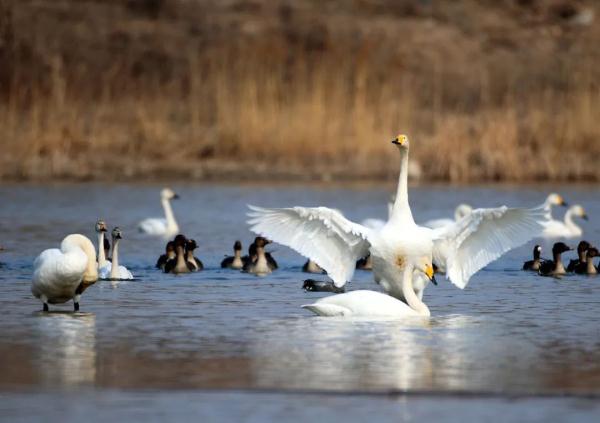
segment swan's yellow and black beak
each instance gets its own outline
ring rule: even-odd
[[[587,220],[585,221],[589,220],[589,218],[587,214],[585,213],[581,216],[583,218],[581,219]]]
[[[177,194],[174,194],[172,198],[173,199],[178,199],[181,197]]]
[[[559,196],[559,206],[567,207],[569,205],[564,199],[562,196]]]
[[[397,145],[401,145],[400,141],[399,140],[397,136],[396,138],[391,141],[391,143]]]
[[[433,265],[427,264],[425,269],[425,273],[429,279],[433,284],[437,286],[437,282],[435,278],[434,270]]]

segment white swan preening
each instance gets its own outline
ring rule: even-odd
[[[169,200],[180,198],[177,194],[169,188],[164,188],[161,192],[161,201],[165,214],[165,218],[149,218],[144,220],[138,224],[139,231],[154,236],[161,236],[167,239],[176,235],[179,231],[179,227],[175,219],[173,211]]]
[[[443,218],[430,220],[423,223],[422,225],[429,228],[433,229],[449,227],[464,217],[469,215],[472,212],[473,208],[468,205],[463,203],[456,207],[454,215],[454,219]]]
[[[553,219],[544,223],[543,237],[548,238],[569,238],[580,237],[583,233],[582,229],[573,220],[574,217],[579,217],[585,220],[589,219],[583,207],[579,205],[572,205],[567,211],[564,217],[564,221],[561,221]]]
[[[441,271],[445,271],[448,279],[460,288],[464,288],[474,273],[509,250],[523,244],[541,233],[541,223],[545,218],[544,208],[524,209],[502,207],[487,209],[475,209],[467,216],[450,226],[434,230],[416,225],[408,202],[407,179],[409,140],[405,135],[399,135],[393,142],[400,150],[401,164],[396,199],[388,222],[380,230],[373,230],[347,220],[340,212],[324,207],[309,208],[301,207],[269,209],[250,206],[251,230],[292,248],[311,259],[324,269],[337,286],[342,286],[352,278],[356,260],[370,253],[373,258],[373,271],[375,281],[380,284],[388,294],[407,302],[410,307],[422,315],[428,315],[429,310],[422,300],[423,290],[429,281],[422,272],[412,273],[412,266],[420,260],[433,260]]]
[[[47,249],[38,256],[34,262],[34,271],[32,280],[31,291],[34,296],[42,301],[44,311],[48,311],[48,304],[55,304],[64,303],[72,299],[75,311],[79,310],[80,296],[87,287],[95,283],[98,278],[95,249],[91,241],[85,236],[78,234],[71,234],[64,238],[59,249]]]

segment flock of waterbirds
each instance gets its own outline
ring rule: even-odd
[[[551,215],[552,205],[568,206],[559,194],[551,194],[542,205],[531,208],[475,208],[462,204],[457,208],[454,219],[438,219],[416,225],[409,203],[407,177],[410,142],[407,136],[399,135],[392,142],[400,154],[400,173],[396,195],[389,207],[388,221],[368,219],[360,224],[347,220],[339,210],[322,207],[263,208],[249,205],[250,229],[258,235],[250,245],[247,255],[242,255],[242,245],[239,240],[234,242],[233,255],[221,261],[221,267],[262,276],[267,275],[279,267],[265,247],[273,241],[289,247],[308,258],[302,269],[306,272],[326,274],[331,281],[305,280],[303,288],[309,291],[327,291],[337,293],[301,307],[323,316],[353,316],[376,317],[429,316],[431,311],[423,301],[423,292],[430,282],[437,283],[434,274],[441,273],[457,287],[463,289],[475,273],[508,251],[538,237],[580,237],[582,229],[573,221],[574,216],[588,219],[582,206],[576,205],[567,210],[564,221],[554,220]],[[79,234],[71,234],[64,238],[59,249],[45,250],[35,259],[31,290],[34,296],[42,301],[44,310],[48,311],[48,304],[58,304],[73,300],[75,310],[79,310],[80,298],[84,291],[99,279],[120,280],[134,278],[130,271],[119,263],[119,245],[123,235],[117,226],[111,232],[112,245],[105,237],[107,226],[103,220],[97,220],[95,227],[98,238],[98,253],[89,238]],[[161,201],[166,217],[145,219],[137,226],[141,232],[168,240],[164,254],[157,259],[156,267],[166,273],[180,274],[201,271],[205,265],[193,254],[198,244],[180,233],[170,202],[179,197],[170,188],[161,190]],[[541,246],[535,245],[533,260],[524,263],[523,269],[535,271],[544,276],[559,276],[567,272],[595,274],[599,271],[593,262],[599,251],[584,240],[578,245],[578,257],[565,268],[560,255],[572,249],[562,241],[553,245],[553,260],[541,259]],[[359,290],[344,292],[346,283],[352,280],[355,269],[372,270],[374,280],[385,291]]]

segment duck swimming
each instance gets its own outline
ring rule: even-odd
[[[271,273],[272,269],[268,262],[264,248],[267,245],[272,242],[261,236],[255,238],[254,244],[256,251],[256,260],[244,266],[243,271],[245,272],[254,274],[258,276],[263,276]]]
[[[170,200],[179,198],[178,194],[177,194],[169,188],[164,188],[161,192],[161,201],[165,214],[165,218],[148,218],[140,222],[138,226],[139,231],[154,236],[161,236],[167,240],[179,232],[179,227],[175,219],[173,211],[171,207]]]
[[[587,251],[591,246],[588,241],[583,240],[579,242],[577,249],[578,258],[570,261],[567,267],[567,272],[585,273],[586,269],[586,259]],[[577,268],[580,271],[576,271]]]
[[[308,279],[303,282],[302,289],[313,292],[323,292],[344,293],[345,291],[345,287],[336,287],[334,283],[330,281],[320,281],[312,279]]]
[[[539,274],[543,276],[558,276],[566,274],[566,271],[562,262],[561,254],[572,249],[563,242],[559,242],[554,244],[552,249],[553,255],[553,260],[549,260],[542,263],[538,271]]]
[[[242,247],[241,241],[236,240],[233,247],[234,252],[234,256],[229,256],[223,259],[221,263],[221,268],[225,268],[236,269],[238,270],[243,268],[244,264],[243,260],[241,255]]]
[[[325,271],[313,261],[309,259],[308,259],[303,266],[302,269],[303,272],[308,273],[322,274],[326,272]]]
[[[552,220],[544,223],[544,228],[542,236],[548,238],[572,238],[581,236],[583,233],[582,229],[573,220],[574,217],[579,217],[584,220],[588,220],[588,217],[584,209],[581,205],[574,205],[569,208],[565,214],[564,221]]]
[[[73,300],[75,312],[79,310],[80,297],[85,290],[97,281],[98,277],[95,248],[91,241],[85,236],[78,234],[71,234],[63,239],[59,249],[48,249],[42,252],[35,260],[33,265],[34,269],[31,287],[31,293],[42,301],[44,312],[49,310],[48,304],[58,304]]]
[[[175,245],[173,241],[169,241],[166,245],[165,250],[165,254],[162,254],[157,261],[155,267],[164,271],[166,263],[170,260],[174,260],[176,257],[175,249]]]
[[[523,266],[522,270],[536,271],[536,273],[539,269],[542,263],[541,254],[542,249],[540,245],[535,245],[534,249],[533,250],[533,260],[527,261],[523,264]]]
[[[176,255],[175,259],[168,260],[165,266],[164,272],[167,273],[181,274],[182,273],[188,273],[192,272],[193,265],[187,261],[185,251],[187,240],[185,236],[180,234],[175,237],[174,242],[175,251]]]
[[[186,243],[186,260],[191,271],[200,271],[204,269],[203,263],[196,257],[195,257],[193,252],[198,246],[194,239],[189,239]]]
[[[588,275],[596,275],[599,271],[597,267],[594,265],[593,260],[595,257],[599,257],[600,253],[597,248],[593,247],[590,247],[587,251],[586,270],[584,273]]]
[[[360,258],[360,259],[356,261],[356,265],[355,268],[361,270],[372,270],[373,266],[372,265],[372,258],[370,254],[369,253],[366,257]]]

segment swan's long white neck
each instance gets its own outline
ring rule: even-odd
[[[61,244],[61,250],[66,254],[70,252],[75,248],[77,248],[83,251],[87,258],[86,269],[81,280],[84,282],[95,282],[98,278],[98,273],[96,259],[96,251],[91,241],[85,236],[78,234],[71,234],[64,238]]]
[[[168,198],[162,198],[161,201],[164,210],[167,223],[167,232],[178,232],[178,226],[176,221],[174,215],[170,202]]]
[[[410,208],[408,198],[408,190],[407,186],[408,176],[408,156],[409,152],[407,147],[400,149],[401,160],[400,165],[400,171],[396,196],[391,215],[390,221],[397,224],[414,224],[414,220]]]
[[[98,266],[99,268],[105,266],[107,262],[105,254],[104,245],[104,233],[105,232],[101,231],[98,234]]]
[[[404,272],[402,284],[404,297],[406,300],[408,305],[420,315],[425,316],[430,316],[430,311],[426,304],[421,301],[415,293],[412,281],[413,277],[413,271],[414,269],[412,265],[408,265]]]
[[[571,234],[576,235],[580,235],[582,232],[581,228],[573,221],[573,210],[568,210],[565,215],[564,221]]]
[[[119,279],[119,268],[118,253],[119,239],[113,237],[112,242],[113,242],[112,249],[112,262],[110,278],[113,279]]]

